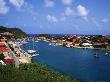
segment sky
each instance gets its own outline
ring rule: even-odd
[[[110,0],[0,0],[0,25],[6,26],[9,27],[16,27],[21,29],[25,32],[31,34],[43,34],[41,33],[50,34],[85,34],[110,35]]]

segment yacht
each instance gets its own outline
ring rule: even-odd
[[[30,49],[26,51],[33,56],[36,56],[40,54],[38,53],[37,50],[34,49],[34,42],[36,41],[33,41],[33,49]]]
[[[37,51],[35,50],[28,50],[27,52],[33,56],[35,56],[39,55]]]
[[[27,50],[29,54],[33,54],[36,53],[36,50]]]

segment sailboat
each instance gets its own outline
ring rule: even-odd
[[[33,49],[27,50],[27,52],[33,56],[36,56],[40,54],[38,53],[37,50],[34,49],[34,39],[33,41]]]

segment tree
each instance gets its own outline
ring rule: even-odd
[[[5,57],[3,53],[0,53],[0,60],[4,59]]]

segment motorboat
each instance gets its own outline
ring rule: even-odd
[[[35,42],[40,42],[36,40]]]
[[[95,53],[94,56],[96,58],[100,58],[99,54]]]
[[[107,52],[103,55],[106,56],[110,56],[109,52]]]
[[[32,57],[40,55],[38,53],[37,54],[33,54]]]
[[[27,51],[29,54],[33,54],[36,53],[36,50],[27,50]]]

